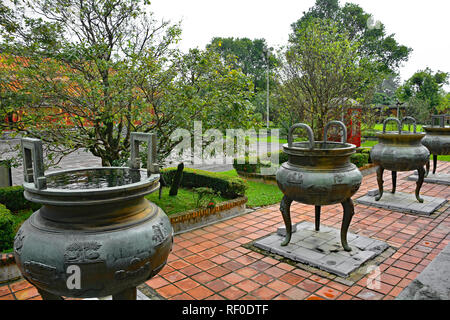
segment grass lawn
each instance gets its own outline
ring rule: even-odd
[[[159,192],[157,191],[151,194],[146,196],[145,198],[154,203],[163,209],[167,215],[169,215],[190,210],[195,209],[196,205],[196,196],[192,190],[189,189],[179,188],[177,196],[169,196],[170,187],[164,187],[163,190],[161,199],[159,199]],[[214,199],[216,204],[229,200],[222,197],[215,196]]]
[[[248,199],[247,207],[257,207],[270,205],[275,204],[280,202],[283,197],[283,194],[276,185],[267,184],[259,182],[247,181],[249,188],[246,192]],[[225,172],[220,173],[232,177],[239,177],[235,169]]]

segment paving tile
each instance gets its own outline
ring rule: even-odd
[[[13,294],[9,294],[1,296],[0,295],[0,300],[16,300],[16,299]]]
[[[173,271],[173,272],[167,274],[163,276],[164,278],[165,279],[173,283],[174,282],[178,281],[182,279],[186,278],[186,275],[182,273],[177,271]]]
[[[0,297],[3,296],[4,296],[11,293],[11,291],[7,285],[0,287]]]
[[[334,300],[338,298],[342,293],[343,292],[339,291],[327,286],[323,287],[314,293],[327,299]]]
[[[236,300],[246,295],[246,292],[242,290],[235,287],[230,287],[220,292],[220,295],[229,300]]]
[[[196,287],[200,285],[199,283],[189,278],[188,278],[181,280],[174,283],[177,287],[184,291],[187,291]]]
[[[251,292],[251,295],[255,296],[257,299],[264,300],[269,300],[273,298],[277,295],[277,292],[273,290],[263,286]]]
[[[12,292],[17,292],[15,291],[23,290],[23,289],[32,287],[32,284],[25,280],[22,280],[12,283],[9,285]]]
[[[206,271],[214,276],[218,277],[222,277],[230,272],[231,271],[225,268],[220,266],[217,266],[212,268]]]
[[[235,285],[238,288],[248,293],[260,287],[262,285],[254,281],[247,279],[245,280],[240,282]]]
[[[301,281],[305,279],[305,278],[294,273],[290,272],[288,272],[280,277],[279,279],[283,281],[292,285],[296,285],[297,284]]]
[[[312,281],[308,279],[304,279],[306,280],[302,281],[296,285],[297,287],[307,291],[310,292],[314,292],[321,287],[322,287],[322,285],[316,282]]]
[[[219,292],[229,287],[230,287],[231,284],[225,281],[220,279],[217,279],[210,282],[203,284],[207,287],[215,292]]]
[[[204,286],[199,286],[195,288],[188,291],[186,292],[195,299],[198,300],[202,300],[214,294],[214,292]]]
[[[293,287],[292,286],[292,285],[282,281],[278,280],[274,280],[267,285],[267,287],[279,293],[281,293]]]
[[[157,289],[163,286],[165,286],[169,284],[169,281],[166,280],[160,276],[157,276],[145,282],[147,285],[154,289]]]
[[[269,283],[275,279],[274,277],[265,273],[260,273],[258,274],[253,276],[252,279],[257,282],[261,284],[261,285],[265,285]]]
[[[304,290],[294,287],[282,293],[285,295],[290,298],[294,300],[303,300],[307,297],[310,296],[310,293]]]
[[[244,280],[245,279],[244,277],[239,275],[235,273],[230,273],[220,278],[222,279],[233,285]]]

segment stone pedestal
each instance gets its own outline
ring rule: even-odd
[[[376,202],[375,197],[378,193],[378,190],[370,190],[368,194],[355,200],[356,203],[404,213],[408,213],[429,216],[448,201],[445,199],[426,196],[422,196],[424,202],[419,204],[414,194],[398,192],[394,194],[386,192],[380,200]]]
[[[301,222],[294,227],[290,243],[286,246],[281,246],[286,231],[284,226],[279,228],[277,232],[259,240],[254,243],[255,247],[274,253],[297,262],[303,263],[342,277],[347,277],[364,263],[376,257],[389,247],[385,242],[357,235],[352,233],[348,233],[349,246],[352,248],[352,252],[346,252],[342,247],[340,241],[340,230],[324,226],[317,232],[313,223],[309,222]]]

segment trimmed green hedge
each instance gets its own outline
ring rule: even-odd
[[[0,204],[0,252],[9,249],[13,247],[14,238],[15,234],[14,227],[14,222],[13,217],[10,211],[2,204]]]
[[[38,210],[41,206],[41,205],[33,203],[25,199],[24,194],[24,188],[21,186],[11,186],[13,187],[0,188],[0,203],[4,204],[8,210],[15,212],[20,210],[29,209]]]
[[[236,171],[240,172],[253,173],[260,173],[261,166],[262,167],[270,167],[270,162],[261,162],[260,158],[251,158],[247,157],[244,159],[234,159],[233,162],[233,168],[237,170]],[[246,161],[243,163],[238,163],[239,160],[241,160],[240,162]]]
[[[260,169],[263,167],[270,167],[271,163],[268,161],[263,161],[258,157],[256,162],[255,158],[251,158],[246,157],[245,159],[245,163],[241,164],[239,164],[237,159],[234,159],[233,164],[234,169],[239,172],[254,173],[261,173]],[[288,161],[288,155],[281,150],[275,152],[278,154],[278,164],[280,165]],[[270,159],[272,153],[270,152],[266,154],[266,159]],[[250,159],[254,162],[255,162],[257,163],[250,164]]]
[[[241,178],[231,177],[218,173],[188,168],[184,168],[183,174],[181,182],[181,186],[188,188],[208,187],[220,192],[220,195],[225,198],[232,199],[239,197],[244,196],[247,188],[248,187],[245,181]],[[167,185],[171,185],[177,169],[175,168],[168,168],[160,170]]]
[[[352,155],[351,154],[350,161],[354,164],[359,168],[360,168],[368,164],[369,156],[369,154],[367,153],[356,153]]]

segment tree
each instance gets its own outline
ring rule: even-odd
[[[269,79],[269,85],[272,89],[275,85],[273,71],[276,67],[278,63],[276,56],[271,53],[272,48],[269,48],[265,39],[256,39],[252,40],[247,38],[235,38],[231,37],[225,38],[219,37],[215,37],[207,47],[217,51],[223,59],[228,59],[233,58],[233,64],[235,68],[240,68],[244,74],[248,76],[253,80],[254,86],[254,95],[252,99],[252,104],[256,107],[255,112],[259,113],[261,117],[267,113],[267,79]],[[270,105],[272,106],[270,114],[272,119],[276,111],[272,102],[272,92],[269,90]]]
[[[358,55],[377,64],[377,69],[372,71],[380,72],[386,74],[395,74],[401,63],[407,61],[411,49],[403,45],[398,44],[394,37],[394,34],[388,35],[386,33],[385,26],[379,21],[375,23],[371,14],[367,13],[357,4],[347,3],[341,7],[338,0],[316,0],[315,5],[306,12],[298,21],[294,22],[291,26],[294,32],[294,37],[290,40],[295,42],[295,31],[302,28],[311,19],[319,18],[332,20],[338,25],[338,29],[347,35],[350,41],[360,43],[358,50]]]
[[[159,138],[159,154],[162,159],[166,158],[180,142],[171,138],[175,131],[181,128],[194,135],[195,121],[201,121],[203,130],[214,129],[224,132],[231,128],[249,128],[255,124],[253,112],[254,108],[250,102],[253,84],[250,79],[239,70],[234,69],[230,61],[221,59],[218,53],[210,49],[205,50],[191,49],[188,53],[177,57],[170,67],[170,72],[161,73],[155,72],[145,73],[145,70],[159,69],[161,66],[155,66],[154,60],[144,59],[133,75],[135,86],[140,91],[147,102],[152,105],[153,111],[141,125],[136,126],[137,131],[151,131],[157,133]],[[204,140],[203,147],[214,141]]]
[[[16,15],[8,20],[17,22],[17,28],[9,32],[3,32],[2,51],[9,54],[7,69],[14,70],[14,77],[8,83],[20,83],[17,92],[26,96],[33,102],[22,106],[26,112],[22,120],[27,135],[42,139],[47,147],[61,155],[83,148],[102,159],[102,165],[121,164],[129,155],[129,139],[131,131],[156,132],[159,138],[158,154],[162,160],[179,141],[170,141],[170,134],[175,128],[188,126],[196,116],[201,115],[199,120],[222,117],[219,122],[230,125],[248,120],[245,107],[240,118],[235,106],[247,106],[248,79],[241,73],[231,68],[209,52],[196,51],[183,55],[173,46],[179,39],[181,32],[178,24],[172,25],[165,21],[157,22],[150,13],[147,0],[81,0],[71,1],[43,0],[23,1],[17,0]],[[223,107],[233,97],[231,106]],[[20,56],[25,58],[25,63],[16,59]],[[29,11],[24,9],[23,4],[28,6]],[[30,9],[34,14],[28,15]]]
[[[302,122],[309,122],[318,139],[322,139],[324,126],[331,120],[340,119],[343,107],[348,106],[354,100],[362,104],[371,101],[371,95],[380,79],[374,79],[369,71],[377,67],[377,64],[364,57],[359,56],[360,42],[351,41],[348,35],[341,31],[338,24],[331,20],[316,18],[311,19],[293,34],[289,45],[285,53],[283,66],[280,71],[280,96],[284,105],[288,108],[291,116],[297,115]]]
[[[267,61],[267,50],[270,50],[267,45],[265,39],[257,39],[251,40],[247,38],[236,38],[230,37],[228,38],[216,37],[211,40],[211,43],[207,45],[207,48],[212,48],[219,53],[225,60],[230,55],[236,57],[235,63],[235,67],[241,69],[243,73],[252,78],[255,92],[266,90],[266,84],[267,78],[266,76],[267,68],[268,63],[270,68],[274,68],[277,62],[274,55],[269,55],[269,59]]]
[[[396,92],[400,85],[399,82],[400,81],[399,77],[395,75],[391,75],[384,80],[382,82],[378,87],[374,95],[373,104],[380,106],[391,106],[397,104],[397,99]]]
[[[402,102],[407,102],[413,106],[412,102],[416,101],[420,101],[422,106],[426,106],[425,111],[428,115],[435,114],[446,109],[446,94],[443,90],[443,86],[448,83],[449,73],[439,71],[435,72],[428,68],[424,70],[419,70],[404,83],[397,91],[397,95]]]

